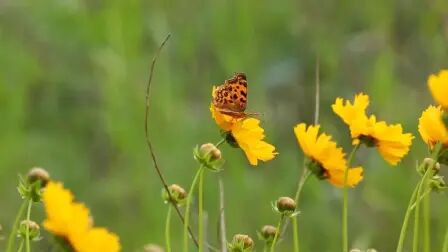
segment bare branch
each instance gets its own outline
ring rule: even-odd
[[[159,57],[161,51],[169,39],[172,34],[168,34],[159,47],[152,61],[149,78],[146,89],[146,99],[145,122],[145,132],[146,142],[150,152],[154,167],[170,199],[172,196],[168,188],[168,184],[162,173],[157,161],[152,144],[150,140],[149,134],[148,123],[150,103],[150,89],[153,76],[154,72],[155,65],[158,57]],[[184,217],[176,203],[173,201],[169,201],[173,206],[182,222],[184,222]],[[192,231],[190,227],[188,227],[189,234],[197,247],[198,247],[198,242]]]

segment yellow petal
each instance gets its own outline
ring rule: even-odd
[[[448,132],[442,120],[443,111],[442,111],[441,107],[429,106],[422,114],[419,120],[418,130],[422,138],[425,143],[432,147],[438,142],[440,142],[447,146],[448,142]]]
[[[437,103],[441,105],[444,109],[448,109],[448,70],[441,70],[438,75],[433,74],[429,76],[428,81],[428,85],[434,99]]]
[[[276,154],[274,146],[262,140],[265,138],[264,131],[259,125],[260,121],[254,118],[246,118],[248,119],[241,120],[236,123],[232,129],[232,135],[235,139],[240,147],[245,153],[251,165],[257,165],[259,160],[264,161],[268,161],[274,158]]]
[[[357,168],[352,168],[348,170],[347,184],[349,187],[353,187],[357,185],[358,183],[362,181],[363,177],[363,168],[361,167],[355,167]],[[343,187],[344,185],[344,179],[345,171],[343,170],[330,170],[328,175],[330,175],[328,179],[330,183],[338,187]]]

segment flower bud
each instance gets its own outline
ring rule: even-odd
[[[161,247],[155,244],[147,244],[148,245],[145,245],[143,250],[145,251],[143,252],[164,252],[164,249]]]
[[[213,161],[221,159],[221,152],[214,144],[210,143],[206,143],[206,144],[201,145],[200,150],[200,154],[204,155],[202,156],[210,155],[210,161]]]
[[[48,172],[44,169],[39,167],[34,167],[29,171],[27,175],[27,179],[28,183],[32,184],[37,181],[40,181],[41,183],[41,187],[45,187],[45,186],[48,182],[50,180],[50,176]]]
[[[278,211],[282,213],[287,212],[294,212],[296,209],[296,205],[295,201],[291,198],[287,197],[281,197],[277,200],[276,204]]]
[[[273,240],[277,232],[277,228],[271,225],[264,225],[259,233],[261,239],[268,243],[271,243]]]
[[[233,252],[248,252],[253,250],[254,244],[253,240],[248,235],[242,234],[236,234],[235,236],[234,234],[232,241],[228,246],[230,251]]]
[[[439,175],[436,175],[432,177],[429,182],[430,189],[436,192],[439,192],[447,188],[447,186],[444,180],[444,177]]]
[[[435,175],[436,174],[440,171],[440,164],[431,158],[426,158],[423,160],[424,166],[423,174],[427,169],[431,167],[434,171]]]
[[[24,220],[20,223],[19,232],[20,236],[25,239],[26,239],[27,228],[29,231],[29,236],[28,236],[30,240],[34,240],[39,238],[40,234],[40,229],[39,225],[35,222],[30,220]]]
[[[377,250],[372,248],[370,248],[365,251],[367,252],[377,252]]]
[[[361,250],[359,249],[351,249],[350,252],[361,252]]]
[[[163,189],[163,193],[162,196],[165,201],[166,202],[171,201],[174,203],[178,204],[182,204],[185,200],[187,197],[187,192],[180,186],[176,184],[171,184],[173,185],[168,186],[169,191],[171,195],[171,199],[169,198],[169,194],[167,193],[165,189]]]

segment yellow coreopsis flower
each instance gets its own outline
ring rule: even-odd
[[[92,219],[90,216],[88,208],[82,203],[75,202],[73,194],[68,190],[63,187],[62,183],[50,181],[45,187],[43,195],[43,202],[47,217],[44,221],[43,226],[50,232],[57,236],[61,237],[68,242],[71,247],[77,252],[109,251],[113,252],[120,251],[120,245],[118,237],[114,234],[109,232],[104,228],[92,228]]]
[[[304,153],[312,162],[312,163],[309,167],[318,177],[327,179],[332,184],[339,187],[344,187],[344,177],[347,166],[347,162],[345,159],[345,154],[341,148],[337,146],[335,142],[331,140],[331,136],[324,133],[319,135],[319,125],[315,126],[311,125],[307,127],[304,123],[294,126],[294,132],[301,148]],[[362,167],[356,167],[348,170],[347,185],[354,188],[363,178],[363,171]]]
[[[74,245],[75,251],[86,252],[110,251],[120,251],[120,245],[118,237],[104,228],[93,228],[89,230],[88,229],[87,233],[82,236],[80,236]]]
[[[253,118],[246,118],[248,119],[241,120],[232,128],[231,133],[238,145],[245,153],[248,160],[251,165],[257,165],[259,160],[264,161],[268,161],[274,158],[276,154],[274,146],[262,140],[265,138],[264,129],[259,126],[260,120]]]
[[[432,148],[435,144],[439,142],[446,146],[448,145],[448,131],[442,120],[443,112],[441,107],[429,106],[422,114],[419,120],[418,130],[424,142]]]
[[[385,160],[392,165],[396,165],[408,152],[413,138],[412,134],[403,132],[402,126],[400,124],[388,125],[383,121],[377,121],[374,115],[368,117],[365,111],[369,103],[369,97],[362,93],[355,96],[353,104],[347,100],[345,101],[341,98],[337,98],[335,102],[332,106],[333,111],[349,126],[351,136],[353,140],[353,144],[365,143],[369,147],[377,147],[380,153]]]
[[[268,161],[274,158],[276,154],[274,146],[264,141],[265,136],[264,133],[264,129],[259,126],[260,122],[258,119],[249,117],[237,118],[230,115],[224,114],[215,109],[212,103],[210,110],[215,121],[222,130],[233,137],[238,145],[245,153],[248,160],[251,165],[257,165],[259,160],[264,161]]]
[[[433,74],[429,76],[428,81],[428,85],[433,97],[435,101],[443,107],[443,109],[448,109],[448,70],[441,70],[438,75]]]
[[[47,217],[43,224],[44,227],[53,234],[66,238],[72,245],[74,241],[70,239],[77,236],[83,233],[90,228],[90,214],[88,209],[82,203],[75,203],[73,195],[69,190],[65,189],[61,183],[49,182],[45,188],[43,195],[43,201]]]

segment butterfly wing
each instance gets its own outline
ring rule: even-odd
[[[230,115],[243,114],[246,108],[247,102],[247,81],[245,73],[237,73],[230,79],[226,80],[224,84],[219,86],[214,90],[213,99],[213,104],[216,108],[222,112]]]

